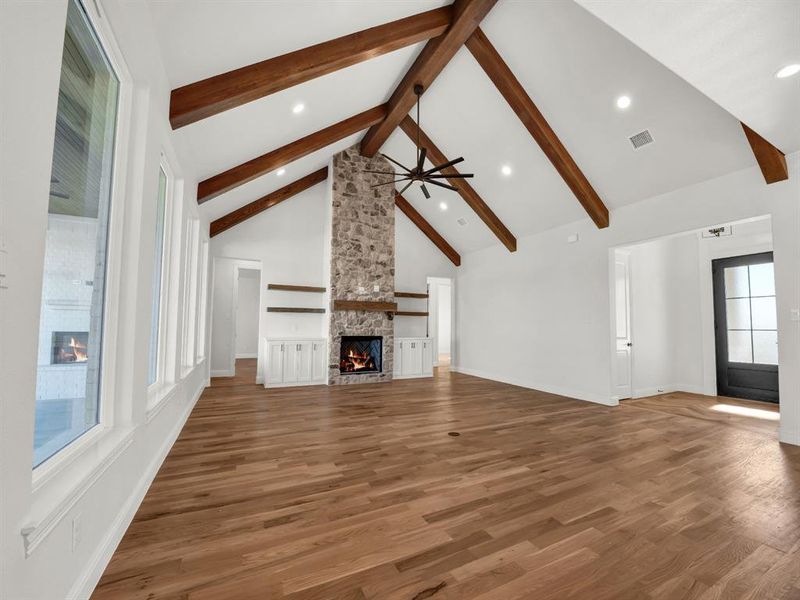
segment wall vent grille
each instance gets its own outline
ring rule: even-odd
[[[464,218],[462,217],[457,219],[457,223],[461,226],[466,226],[467,222],[468,221]]]
[[[646,129],[629,137],[630,142],[632,145],[634,150],[638,150],[644,146],[650,144],[654,141],[652,136],[649,130]]]

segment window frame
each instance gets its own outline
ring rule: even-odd
[[[125,201],[128,184],[130,157],[134,150],[132,131],[134,86],[130,71],[106,19],[98,12],[99,8],[83,0],[70,0],[81,10],[98,41],[118,81],[117,111],[114,132],[106,255],[105,293],[103,311],[100,383],[98,406],[98,422],[74,440],[32,469],[32,491],[36,493],[68,466],[77,462],[93,448],[109,443],[104,441],[114,429],[115,421],[125,408],[121,394],[117,392],[120,359],[118,345],[120,330],[119,306],[122,295],[124,252],[126,213],[131,210]]]
[[[177,184],[175,175],[164,150],[162,150],[159,163],[159,175],[162,170],[166,176],[164,219],[159,307],[156,376],[155,381],[147,384],[147,411],[150,411],[166,398],[175,385],[174,368],[174,353],[170,343],[172,327],[176,326],[177,318],[172,323],[169,316],[173,311],[171,299],[176,292],[173,280],[174,271],[173,256],[176,250],[176,238],[175,223],[179,216],[177,208],[176,195]],[[150,357],[148,351],[148,379]],[[154,251],[157,242],[154,237]]]
[[[186,220],[185,233],[184,287],[182,315],[181,368],[181,378],[185,378],[196,366],[196,354],[195,345],[197,337],[197,300],[199,252],[200,237],[199,230],[199,217],[190,214]]]

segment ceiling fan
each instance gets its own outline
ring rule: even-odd
[[[405,181],[409,182],[399,191],[400,195],[415,182],[421,182],[421,189],[426,199],[431,197],[425,183],[455,191],[459,189],[440,180],[453,179],[472,178],[474,174],[453,174],[447,175],[440,173],[443,169],[462,162],[464,158],[460,157],[429,169],[425,171],[424,166],[427,154],[427,149],[420,146],[419,140],[420,126],[420,98],[424,90],[422,84],[416,84],[413,89],[417,97],[417,115],[416,166],[410,169],[386,154],[380,154],[385,158],[402,169],[405,173],[398,173],[391,171],[379,171],[367,170],[363,172],[391,175],[395,178],[391,181],[375,184],[373,188],[388,185],[393,185]]]

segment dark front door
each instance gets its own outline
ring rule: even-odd
[[[776,301],[772,252],[714,260],[712,264],[714,293],[717,375],[717,391],[719,395],[774,402],[778,403],[778,361]]]

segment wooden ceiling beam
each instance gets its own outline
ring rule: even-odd
[[[777,148],[745,124],[741,123],[742,127],[767,184],[770,184],[788,179],[788,168],[784,153]]]
[[[367,128],[371,125],[381,121],[386,114],[386,104],[368,110],[258,157],[198,183],[197,202],[202,203],[244,184],[262,175],[285,165]]]
[[[430,240],[455,266],[460,266],[461,262],[461,258],[459,254],[403,196],[396,192],[395,199],[395,204]],[[395,296],[399,297],[403,294],[395,292]]]
[[[422,84],[426,90],[478,26],[498,0],[454,0],[451,25],[444,34],[429,40],[413,64],[394,91],[388,102],[388,114],[382,122],[371,127],[361,142],[361,154],[368,157],[374,156],[415,104],[416,98],[413,87],[417,84]]]
[[[577,198],[599,229],[609,226],[609,211],[601,199],[516,77],[480,28],[477,28],[466,42],[467,47],[553,165],[564,181]]]
[[[450,5],[357,32],[186,85],[171,91],[170,121],[173,130],[299,84],[361,62],[440,35],[445,32],[450,23],[453,11]]]
[[[210,236],[213,237],[264,211],[325,180],[328,174],[328,168],[324,167],[273,192],[233,211],[214,221],[210,225]]]
[[[466,202],[497,237],[507,248],[511,252],[516,251],[517,240],[514,236],[474,189],[465,179],[454,178],[448,180],[450,184],[458,188],[458,192]],[[419,141],[421,146],[427,149],[427,158],[433,166],[449,162],[447,157],[443,153],[421,129],[419,135]],[[416,142],[417,132],[417,125],[411,117],[407,116],[400,122],[400,127],[412,142]],[[459,171],[454,167],[448,167],[440,171],[445,175],[458,175]]]

